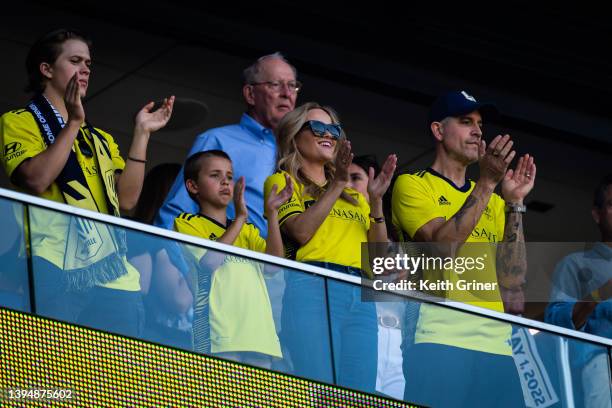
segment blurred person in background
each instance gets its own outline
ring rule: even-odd
[[[559,262],[553,274],[553,286],[551,292],[551,299],[545,313],[545,321],[560,326],[612,339],[612,174],[608,174],[601,180],[594,193],[593,205],[591,211],[594,222],[598,225],[601,239],[590,250],[570,254]],[[585,342],[571,342],[574,349],[572,364],[580,373],[579,380],[584,397],[584,407],[612,407],[612,399],[609,358],[604,347],[591,345]]]
[[[392,295],[385,296],[384,294],[377,293],[375,297],[378,326],[378,361],[376,383],[376,391],[388,396],[398,399],[403,399],[405,382],[402,369],[402,352],[400,347],[402,342],[402,324],[405,324],[405,314],[407,303],[412,303],[407,299]],[[359,191],[369,203],[368,185],[370,168],[374,170],[374,177],[380,173],[380,167],[374,155],[355,156],[349,168],[349,182],[346,187]],[[391,232],[390,206],[389,191],[383,199],[383,212],[386,224],[388,224],[387,233]],[[399,276],[378,276],[386,281],[396,281]],[[388,237],[390,241],[394,241],[392,237]]]

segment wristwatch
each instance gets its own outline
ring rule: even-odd
[[[505,207],[505,211],[507,212],[522,213],[526,213],[527,209],[526,205],[521,205],[517,204],[507,203]]]

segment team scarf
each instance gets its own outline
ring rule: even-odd
[[[75,216],[69,217],[63,266],[65,272],[65,279],[70,290],[80,290],[111,282],[128,273],[123,259],[126,253],[126,238],[124,230],[99,222]],[[59,188],[65,203],[93,211],[100,212],[78,160],[73,146],[64,167],[55,181]],[[120,216],[118,198],[115,188],[114,167],[107,140],[86,122],[94,148],[92,154],[98,166],[99,174],[102,178],[108,208],[111,215]],[[63,118],[43,94],[38,94],[29,102],[26,109],[33,114],[47,147],[53,143],[65,125]],[[85,133],[81,128],[79,132]]]

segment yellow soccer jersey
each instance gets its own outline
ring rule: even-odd
[[[467,180],[465,185],[458,187],[454,183],[432,169],[426,169],[410,175],[401,175],[395,183],[392,198],[392,215],[394,227],[400,231],[400,236],[405,240],[411,240],[419,229],[428,222],[436,218],[450,219],[462,206],[474,187],[475,183]],[[508,341],[512,331],[509,325],[430,305],[422,304],[415,339],[415,343],[438,343],[498,354],[511,355],[511,350]],[[498,311],[503,312],[503,304],[499,290],[471,292],[457,289],[459,280],[489,283],[497,283],[495,264],[495,249],[493,244],[502,240],[505,225],[504,200],[493,193],[479,221],[466,242],[480,244],[464,245],[455,256],[483,256],[485,268],[481,270],[473,270],[459,274],[452,270],[443,270],[442,279],[453,283],[454,290],[448,290],[445,294],[447,298]]]
[[[0,118],[0,158],[7,174],[12,180],[14,171],[24,160],[34,157],[45,150],[46,146],[37,124],[31,113],[23,108],[4,113]],[[33,255],[43,257],[59,268],[62,269],[66,244],[65,240],[69,217],[59,213],[39,209],[31,212],[30,216],[31,226]],[[74,142],[73,148],[99,212],[108,214],[112,209],[108,208],[102,176],[99,172],[96,157],[86,157],[82,152],[78,142],[79,138],[89,146],[90,151],[94,151],[93,142],[89,140],[90,134],[86,127],[82,126],[80,130],[81,134]],[[112,282],[102,285],[109,288],[133,291],[140,290],[139,275],[138,271],[125,260],[128,273]],[[110,135],[96,128],[99,133],[105,140],[111,153],[113,163],[116,171],[120,171],[126,166],[119,153],[118,146]],[[62,195],[57,184],[53,183],[40,197],[63,203]],[[90,194],[86,191],[78,191],[83,194]]]
[[[46,150],[46,145],[40,133],[38,125],[30,112],[24,109],[20,109],[5,113],[0,118],[0,141],[3,147],[1,154],[2,163],[8,175],[12,179],[14,170],[25,160],[33,157]],[[83,125],[80,130],[81,133],[74,143],[73,148],[99,211],[108,214],[110,210],[107,205],[105,189],[102,178],[99,172],[96,158],[84,156],[77,141],[82,140],[89,146],[90,151],[94,150],[89,130]],[[109,148],[116,171],[121,171],[125,166],[117,145],[109,134],[96,128],[99,134],[103,136]],[[54,182],[46,191],[42,193],[40,197],[64,203],[60,190]]]
[[[262,272],[263,264],[240,257],[228,255],[222,265],[214,272],[209,297],[211,352],[250,351],[262,353],[282,358],[279,340],[277,336],[267,289]],[[227,227],[204,215],[183,213],[175,219],[174,228],[179,232],[212,240],[216,240],[226,232]],[[260,237],[259,232],[252,224],[246,223],[242,228],[234,244],[235,246],[265,253],[266,241]],[[188,248],[198,260],[207,253],[207,249],[191,246]],[[204,301],[196,296],[196,308]],[[194,327],[198,326],[194,321]]]
[[[313,261],[329,262],[361,269],[361,243],[369,241],[367,235],[370,225],[370,207],[362,194],[352,189],[344,189],[358,202],[358,206],[340,198],[336,201],[329,214],[310,240],[304,246],[299,247],[287,237],[283,236],[286,252],[286,257],[302,262]],[[315,203],[315,199],[304,192],[304,186],[298,183],[295,179],[291,178],[293,182],[293,194],[289,201],[281,206],[278,211],[279,222],[281,226],[288,218],[303,213],[307,208]],[[267,178],[264,185],[264,195],[267,199],[273,185],[277,185],[277,191],[281,190],[286,186],[285,171],[274,174]]]

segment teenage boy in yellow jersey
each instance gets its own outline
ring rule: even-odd
[[[494,105],[480,103],[465,91],[443,94],[432,105],[429,116],[430,129],[436,144],[436,156],[432,167],[414,174],[399,176],[393,190],[392,209],[393,222],[404,239],[422,242],[469,243],[475,242],[488,243],[504,242],[497,250],[497,269],[492,258],[487,262],[485,270],[469,275],[469,279],[498,284],[507,289],[516,289],[523,284],[526,271],[526,263],[522,216],[525,211],[523,200],[533,187],[536,169],[533,157],[526,155],[519,159],[516,169],[507,170],[516,153],[510,135],[496,136],[487,147],[482,134],[482,121],[496,112]],[[511,329],[509,325],[435,306],[422,304],[413,345],[405,348],[404,371],[406,378],[405,398],[412,402],[434,406],[520,406],[524,403],[510,344]],[[473,294],[468,291],[453,290],[446,297],[503,312],[503,304],[498,289],[483,297],[483,292]],[[480,176],[477,182],[466,179],[466,168],[477,161],[480,168]],[[445,271],[444,278],[456,283],[458,276],[454,271]],[[462,246],[461,251],[483,252],[474,247]],[[500,181],[503,199],[493,192]]]
[[[271,357],[282,357],[280,345],[275,329],[270,301],[262,272],[263,264],[245,259],[195,247],[190,247],[202,271],[198,273],[194,322],[194,347],[197,352],[208,352],[208,319],[210,323],[210,351],[221,357],[266,368],[271,368]],[[252,250],[282,257],[284,252],[277,216],[277,209],[292,196],[291,183],[287,183],[287,187],[277,194],[275,189],[265,202],[264,213],[268,221],[267,240],[261,238],[258,229],[253,225],[246,222],[248,213],[244,197],[245,186],[244,177],[240,178],[234,187],[232,162],[227,154],[220,150],[209,150],[191,155],[185,163],[184,177],[187,190],[200,209],[198,214],[181,213],[175,220],[174,227],[177,231]],[[235,220],[228,219],[226,209],[233,197],[236,214]],[[209,292],[210,318],[207,313],[206,302]]]
[[[170,118],[174,97],[168,98],[160,109],[152,112],[153,102],[148,104],[136,114],[133,140],[129,151],[127,164],[120,156],[118,147],[110,135],[90,125],[85,119],[85,112],[81,99],[86,95],[91,73],[90,41],[82,34],[71,30],[59,29],[46,34],[31,47],[26,62],[29,80],[28,88],[35,96],[25,108],[8,112],[0,117],[0,159],[13,184],[20,189],[44,198],[107,214],[119,216],[119,211],[132,209],[138,199],[142,185],[148,140],[151,133],[163,127]],[[125,259],[125,233],[104,224],[30,207],[29,218],[30,246],[34,276],[36,312],[47,316],[132,336],[140,335],[143,321],[138,271]]]

